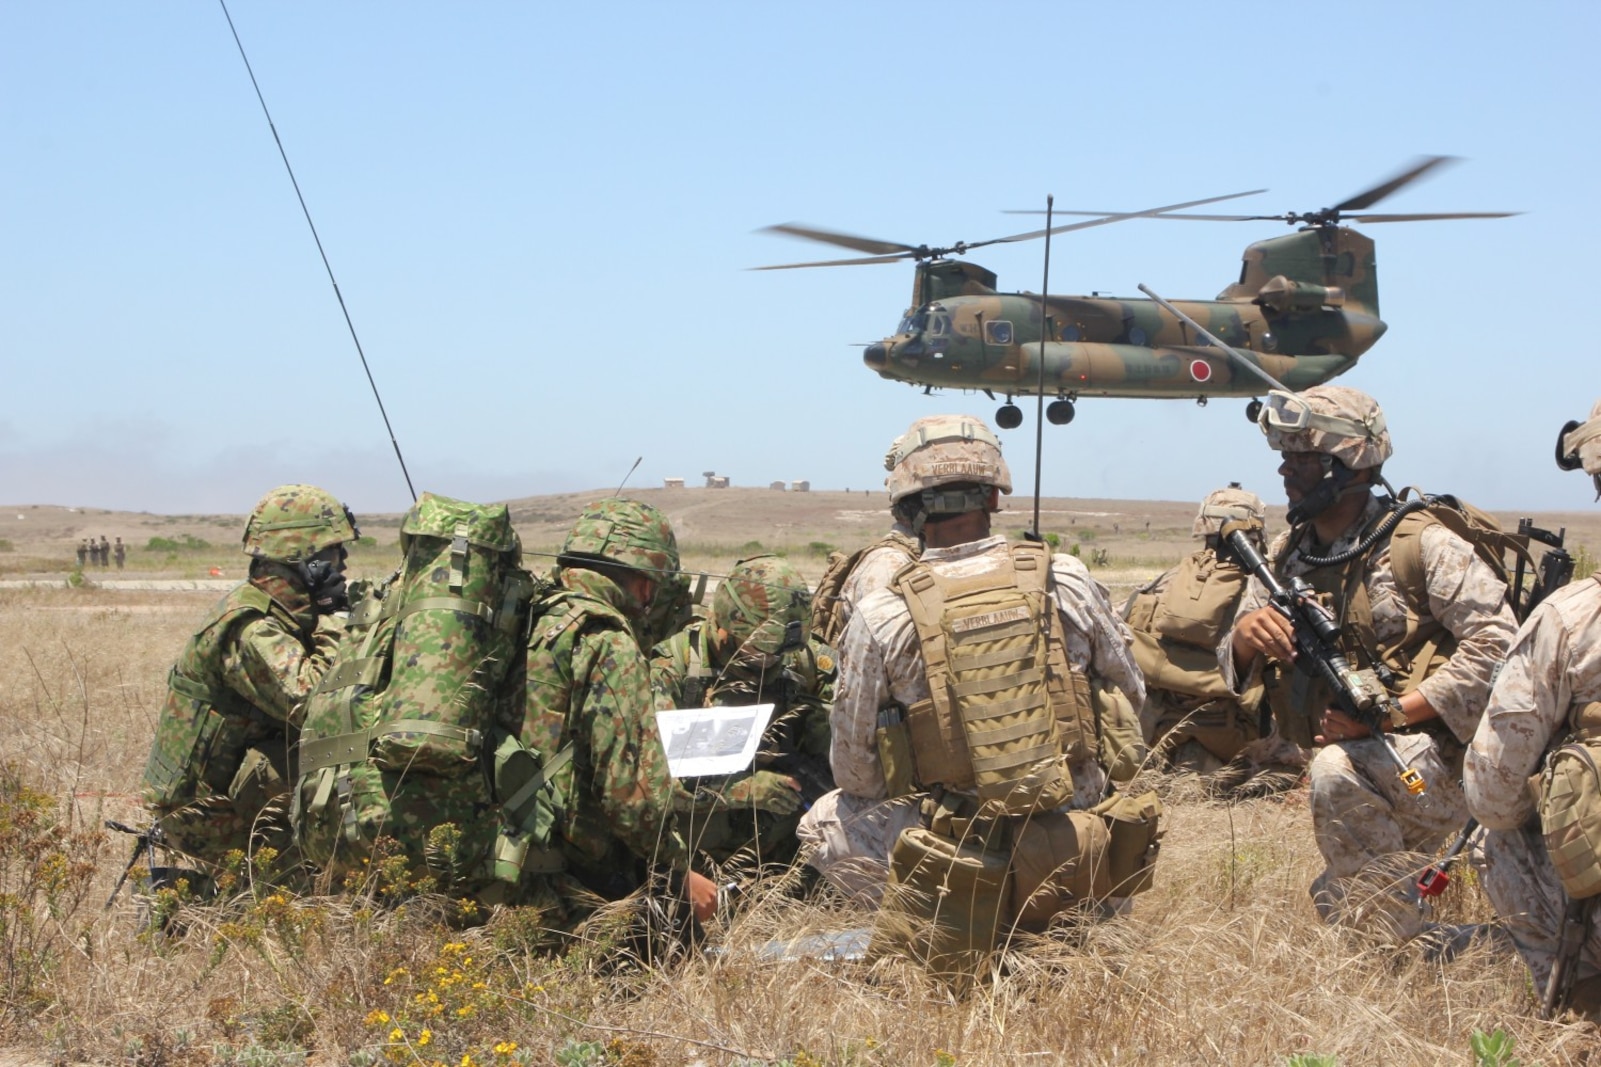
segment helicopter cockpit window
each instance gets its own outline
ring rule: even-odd
[[[984,326],[985,341],[989,344],[1005,346],[1012,343],[1014,334],[1012,322],[1005,320],[985,321]]]
[[[933,311],[927,315],[927,323],[926,332],[928,336],[936,338],[948,336],[951,330],[951,317],[949,313],[944,311]]]

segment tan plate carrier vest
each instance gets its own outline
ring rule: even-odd
[[[1568,897],[1575,901],[1601,895],[1601,771],[1597,764],[1601,754],[1601,701],[1572,704],[1568,716],[1569,735],[1566,742],[1550,752],[1539,780],[1539,812],[1542,834],[1554,867]]]
[[[1047,591],[1050,555],[1045,545],[1012,544],[1005,567],[964,579],[941,574],[919,561],[898,572],[892,584],[908,605],[919,639],[931,696],[907,709],[906,717],[918,785],[972,793],[999,812],[1017,816],[1051,810],[1073,799],[1073,784],[1066,764],[1098,755],[1093,707],[1087,677],[1069,666],[1058,615]]]

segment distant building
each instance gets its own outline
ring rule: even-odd
[[[681,489],[685,488],[685,479],[681,477],[670,477],[664,479],[664,488],[669,489]]]
[[[790,488],[792,492],[809,492],[811,487],[809,480],[796,480],[791,483]]]
[[[725,489],[730,487],[730,481],[729,476],[711,474],[707,476],[706,487],[716,489]]]
[[[769,485],[769,489],[777,491],[786,491],[786,483],[782,480],[774,480]]]

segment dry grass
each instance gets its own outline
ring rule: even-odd
[[[216,594],[0,589],[0,1046],[0,1062],[126,1063],[149,1067],[236,1063],[565,1063],[650,1065],[764,1063],[890,1065],[1198,1063],[1287,1064],[1294,1055],[1335,1057],[1341,1065],[1471,1063],[1470,1034],[1501,1029],[1513,1035],[1523,1064],[1601,1063],[1594,1029],[1541,1022],[1517,959],[1481,947],[1448,964],[1427,964],[1415,950],[1384,950],[1320,925],[1304,891],[1319,866],[1301,793],[1225,806],[1176,789],[1169,796],[1169,828],[1157,882],[1129,918],[1014,947],[989,983],[962,999],[905,965],[764,960],[758,949],[771,938],[860,925],[865,917],[843,906],[764,895],[713,934],[718,951],[671,968],[604,969],[589,945],[556,956],[538,952],[538,916],[505,913],[468,932],[450,929],[424,901],[390,912],[347,900],[295,900],[261,890],[219,907],[156,901],[177,911],[183,937],[156,936],[126,890],[109,912],[100,907],[126,860],[128,841],[99,830],[104,817],[136,821],[135,792],[171,658]],[[1486,919],[1487,903],[1465,871],[1448,891],[1443,918]],[[796,527],[799,538],[852,543],[841,526]],[[718,545],[761,539],[748,529],[699,536]],[[1178,536],[1163,548],[1174,558],[1187,542]]]

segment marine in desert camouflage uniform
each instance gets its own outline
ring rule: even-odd
[[[1234,483],[1205,497],[1193,523],[1192,534],[1204,544],[1184,560],[1133,592],[1121,613],[1135,635],[1134,652],[1147,686],[1146,704],[1139,714],[1144,736],[1162,765],[1177,771],[1206,775],[1218,771],[1260,735],[1257,710],[1244,708],[1223,679],[1216,660],[1216,645],[1223,631],[1231,625],[1248,576],[1233,559],[1218,557],[1219,534],[1225,522],[1242,522],[1254,527],[1253,536],[1260,550],[1265,508],[1260,498]]]
[[[211,865],[221,862],[231,851],[277,850],[283,872],[294,867],[287,795],[294,778],[290,757],[298,737],[301,706],[328,667],[342,628],[332,614],[345,608],[344,546],[360,535],[350,511],[326,491],[307,485],[284,485],[269,492],[254,508],[243,535],[244,551],[251,556],[250,577],[221,600],[182,651],[169,676],[169,690],[144,773],[144,797],[165,845]]]
[[[880,709],[893,702],[907,708],[931,696],[920,641],[906,600],[892,587],[868,595],[857,607],[840,645],[840,674],[831,721],[831,762],[838,789],[818,800],[803,818],[799,832],[810,862],[830,883],[862,903],[878,903],[888,879],[891,850],[903,831],[925,824],[919,809],[924,793],[887,800],[889,788],[876,740]],[[920,525],[932,513],[935,520],[921,529],[928,545],[921,559],[945,576],[970,577],[996,572],[1012,563],[1006,538],[988,534],[988,514],[998,509],[998,493],[1011,491],[1010,476],[995,438],[981,420],[965,416],[937,416],[918,420],[890,449],[886,482],[895,500],[918,497]],[[1098,677],[1121,692],[1135,708],[1144,702],[1144,685],[1130,648],[1130,635],[1100,586],[1076,556],[1053,554],[1047,588],[1061,624],[1069,666]],[[1093,757],[1070,764],[1074,808],[1090,807],[1108,795],[1107,771]],[[935,531],[952,518],[974,521],[985,533],[947,546]],[[951,510],[946,494],[979,500],[975,509]],[[928,511],[927,494],[935,496],[935,512]]]
[[[1302,577],[1332,599],[1331,610],[1344,629],[1343,649],[1356,667],[1378,660],[1401,667],[1397,695],[1408,724],[1389,735],[1400,757],[1428,783],[1425,796],[1409,795],[1384,744],[1331,704],[1330,692],[1290,665],[1295,654],[1290,623],[1268,605],[1264,588],[1253,578],[1218,655],[1226,676],[1238,692],[1261,681],[1265,665],[1279,734],[1298,744],[1319,746],[1309,765],[1313,830],[1326,867],[1310,888],[1321,917],[1405,941],[1423,932],[1426,923],[1411,891],[1422,853],[1433,853],[1468,817],[1460,782],[1462,752],[1478,723],[1493,675],[1516,629],[1505,584],[1467,542],[1437,522],[1424,526],[1418,539],[1426,594],[1418,601],[1398,583],[1392,568],[1391,539],[1385,534],[1364,551],[1354,551],[1391,511],[1392,498],[1373,493],[1392,448],[1382,412],[1372,397],[1344,386],[1318,386],[1298,395],[1273,392],[1259,420],[1269,445],[1279,453],[1292,528],[1274,540],[1268,558],[1280,579]],[[1327,558],[1350,552],[1350,562],[1313,566],[1307,557]],[[1436,652],[1421,639],[1433,632]]]
[[[1556,956],[1566,902],[1562,884],[1543,840],[1529,779],[1539,771],[1547,754],[1568,737],[1578,714],[1591,704],[1590,720],[1601,697],[1601,577],[1594,576],[1554,592],[1533,611],[1517,634],[1466,756],[1463,781],[1469,808],[1486,829],[1475,858],[1485,890],[1529,970],[1537,994],[1545,990]],[[1570,1006],[1594,1020],[1601,1021],[1601,934],[1592,911],[1579,958]],[[1560,453],[1573,458],[1594,481],[1601,499],[1601,405],[1598,401],[1585,424],[1563,434]]]
[[[739,561],[717,589],[706,618],[658,645],[652,653],[652,681],[659,708],[775,704],[774,712],[761,743],[753,771],[730,778],[684,780],[678,808],[693,844],[718,863],[743,866],[788,863],[796,851],[795,829],[803,806],[834,787],[828,764],[828,721],[836,665],[832,650],[809,636],[811,628],[810,593],[798,569],[777,556],[765,555]]]
[[[588,506],[572,528],[558,556],[557,591],[543,601],[529,640],[523,684],[525,701],[520,729],[522,742],[550,761],[571,745],[571,762],[553,776],[566,807],[556,828],[564,871],[524,871],[526,900],[547,908],[552,926],[567,927],[587,917],[601,900],[618,900],[645,887],[670,888],[673,895],[686,895],[698,919],[710,918],[716,903],[716,886],[690,869],[691,853],[673,812],[675,789],[656,725],[648,664],[632,629],[644,617],[661,577],[678,569],[677,541],[665,516],[650,505],[610,498]]]

